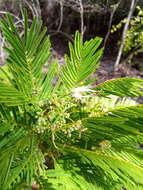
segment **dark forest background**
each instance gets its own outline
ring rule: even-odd
[[[101,65],[98,72],[99,81],[103,81],[110,78],[126,76],[137,76],[142,77],[143,74],[142,51],[135,56],[130,62],[127,59],[130,52],[125,55],[123,51],[120,61],[120,64],[116,70],[114,66],[117,59],[118,54],[121,43],[122,43],[123,31],[125,23],[116,30],[115,32],[111,33],[112,27],[117,25],[124,19],[128,17],[131,7],[132,1],[134,1],[134,9],[131,18],[136,18],[138,10],[135,8],[139,6],[142,11],[143,7],[143,0],[5,0],[6,1],[0,0],[0,14],[2,18],[8,11],[13,15],[15,20],[15,24],[19,27],[22,33],[22,22],[21,11],[25,6],[28,10],[29,16],[29,22],[34,18],[32,17],[37,16],[43,20],[43,24],[47,27],[47,35],[49,35],[52,43],[53,53],[59,58],[59,62],[63,62],[63,54],[68,52],[68,41],[73,41],[75,31],[78,30],[83,34],[83,38],[84,40],[92,38],[99,36],[103,38],[104,54],[101,61]],[[1,33],[0,39],[1,45],[1,53],[0,55],[1,59],[1,63],[3,63],[5,56],[2,47],[5,43]],[[141,23],[141,28],[143,32],[143,23]],[[127,28],[130,29],[130,24]]]

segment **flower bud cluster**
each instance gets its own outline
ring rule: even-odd
[[[41,110],[37,112],[35,117],[37,120],[36,125],[34,128],[37,133],[44,133],[46,129],[50,128],[53,132],[54,131],[58,129],[62,129],[62,126],[65,125],[70,116],[70,114],[68,111],[69,108],[74,105],[74,104],[70,102],[65,100],[64,98],[60,99],[56,96],[58,95],[53,95],[52,99],[46,102],[40,102],[40,104]]]
[[[66,129],[63,129],[63,132],[69,136],[70,138],[72,134],[72,132],[77,131],[79,132],[79,137],[81,137],[81,134],[87,130],[87,128],[83,127],[82,124],[81,120],[78,120],[75,124],[71,126]]]
[[[39,88],[33,88],[32,91],[32,96],[38,96],[41,91],[41,89]]]
[[[104,149],[108,149],[111,148],[111,142],[108,140],[104,140],[99,143],[100,147],[104,150]]]
[[[53,95],[52,98],[43,104],[42,101],[40,104],[41,110],[37,112],[35,117],[37,121],[36,120],[36,125],[34,128],[35,132],[39,133],[37,134],[43,133],[48,129],[52,130],[52,132],[55,132],[60,130],[62,131],[70,137],[71,137],[72,133],[76,131],[77,132],[79,133],[79,138],[83,132],[87,130],[82,124],[81,120],[75,121],[72,118],[72,111],[74,114],[74,109],[78,109],[78,106],[74,99],[70,97],[58,97],[57,95]]]
[[[47,129],[48,125],[48,121],[47,118],[41,115],[40,114],[38,118],[38,113],[39,114],[38,112],[36,116],[38,119],[37,118],[37,123],[35,127],[34,128],[34,129],[38,134],[43,133],[45,133],[43,132]]]
[[[92,117],[96,116],[99,112],[102,112],[104,107],[102,98],[96,97],[98,96],[92,96],[94,97],[89,97],[87,101],[87,99],[82,99],[81,102],[84,106],[83,107],[83,111],[86,111],[84,112],[89,113],[89,116]]]

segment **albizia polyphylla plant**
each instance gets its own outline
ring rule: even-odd
[[[139,144],[143,141],[142,125],[143,119],[143,106],[137,104],[132,100],[130,100],[126,97],[137,97],[143,94],[141,90],[143,80],[134,78],[121,78],[108,81],[93,87],[94,79],[91,78],[96,69],[103,50],[99,48],[102,40],[97,37],[83,43],[80,33],[76,31],[74,44],[69,43],[70,56],[65,55],[65,65],[59,66],[56,61],[48,63],[47,71],[43,73],[43,67],[47,62],[51,55],[49,38],[45,36],[46,29],[41,30],[42,25],[36,17],[30,26],[29,24],[26,10],[24,13],[24,33],[22,37],[15,27],[11,16],[7,14],[6,19],[1,21],[1,25],[4,37],[7,42],[5,49],[8,53],[6,64],[7,69],[1,67],[0,95],[0,190],[19,190],[36,188],[42,190],[120,190],[125,187],[130,190],[139,190],[143,189],[143,182],[142,178],[143,174],[143,152],[140,148]]]

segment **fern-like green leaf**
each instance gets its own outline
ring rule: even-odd
[[[98,92],[99,90],[99,95],[103,96],[107,96],[111,94],[114,95],[122,97],[128,96],[129,97],[133,97],[143,95],[143,91],[141,91],[142,85],[143,85],[143,81],[142,79],[132,78],[117,78],[119,79],[114,79],[106,81],[103,83],[97,85],[94,89],[95,90]]]
[[[5,84],[0,82],[0,103],[4,103],[9,106],[21,105],[25,104],[29,102],[28,99],[29,98],[27,98],[19,91],[15,88],[9,86]]]
[[[118,154],[94,151],[91,151],[74,147],[70,147],[68,146],[66,150],[69,156],[72,152],[73,158],[73,159],[67,156],[63,157],[62,159],[64,163],[63,164],[64,170],[68,171],[69,169],[71,170],[76,166],[77,168],[81,168],[81,174],[84,173],[84,176],[87,181],[91,173],[91,180],[93,175],[95,177],[93,182],[97,183],[97,187],[98,186],[103,189],[121,189],[123,186],[127,188],[129,187],[133,190],[137,187],[141,189],[143,189],[143,184],[141,180],[141,175],[142,177],[143,171],[142,166],[138,164],[134,164],[128,157],[126,154],[126,157],[122,157]],[[100,171],[102,172],[98,172],[97,177],[98,175],[99,179],[96,179],[95,175],[96,171]],[[105,179],[106,183],[104,184],[103,178],[103,174]],[[78,174],[79,171],[77,170],[75,175]],[[112,185],[111,182],[115,182]],[[107,182],[108,186],[107,188],[106,184]],[[92,188],[96,190],[96,187]]]
[[[12,79],[15,80],[15,85],[18,90],[25,96],[29,98],[29,100],[35,97],[35,93],[38,93],[41,86],[42,75],[42,68],[43,66],[47,61],[50,55],[50,44],[49,40],[46,36],[45,38],[46,29],[44,29],[41,33],[41,24],[43,23],[39,23],[38,19],[36,17],[29,28],[29,26],[27,17],[27,13],[28,12],[24,11],[24,35],[22,39],[21,36],[20,36],[15,26],[14,26],[12,17],[8,13],[6,20],[6,21],[1,20],[1,24],[4,36],[9,45],[5,47],[5,49],[8,53],[9,55],[7,59],[8,70],[10,71],[12,75]],[[13,86],[12,80],[9,81],[11,82]]]
[[[98,48],[101,43],[101,38],[96,37],[96,38],[86,42],[83,45],[79,32],[76,32],[75,36],[74,45],[74,46],[70,43],[69,42],[70,56],[70,60],[67,55],[65,56],[66,64],[67,65],[62,68],[62,76],[61,76],[64,82],[64,86],[65,84],[69,89],[78,85],[87,79],[88,79],[89,76],[94,73],[98,65],[98,61],[101,56],[103,50],[101,49],[97,51]]]

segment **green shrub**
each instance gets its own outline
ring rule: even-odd
[[[143,52],[143,42],[142,44],[143,38],[143,12],[140,7],[136,7],[138,8],[138,12],[137,16],[132,18],[130,24],[130,29],[128,31],[126,39],[125,47],[124,49],[125,53],[127,53],[131,51],[132,52],[136,55],[139,53]]]
[[[45,36],[46,29],[41,30],[41,23],[35,18],[30,27],[28,23],[26,10],[24,13],[24,35],[20,36],[13,23],[12,17],[8,14],[5,20],[1,20],[1,25],[4,37],[7,42],[5,49],[8,53],[8,57],[6,61],[6,69],[0,68],[2,74],[0,81],[0,187],[1,190],[21,190],[26,189],[63,190],[118,190],[125,186],[129,190],[139,190],[143,189],[143,185],[142,176],[143,172],[142,163],[142,151],[139,146],[143,139],[142,129],[143,113],[143,107],[125,97],[135,97],[143,94],[141,90],[143,80],[132,78],[123,78],[111,80],[93,87],[94,80],[90,76],[95,72],[98,62],[103,50],[99,48],[101,41],[98,37],[90,40],[83,43],[80,34],[76,31],[74,44],[69,43],[70,56],[65,56],[65,65],[59,66],[56,61],[48,64],[47,72],[43,73],[42,68],[51,55],[49,38]]]
[[[143,38],[143,13],[142,9],[138,6],[136,8],[138,12],[137,11],[137,16],[131,18],[130,25],[129,30],[128,28],[127,34],[125,38],[124,55],[130,55],[129,58],[130,58],[129,60],[138,54],[143,52],[143,42],[142,44]],[[122,27],[125,22],[126,24],[126,18],[119,22],[121,23],[117,24],[119,25],[113,26],[111,31],[112,33],[116,31]],[[118,43],[120,43],[119,41]]]

